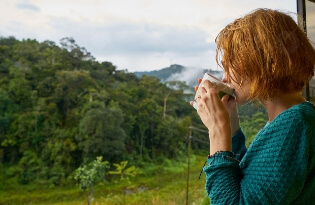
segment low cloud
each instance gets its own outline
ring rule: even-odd
[[[182,81],[186,82],[186,84],[192,87],[198,85],[197,80],[199,78],[203,78],[205,72],[212,72],[213,70],[211,71],[207,69],[202,68],[190,67],[184,67],[184,68],[181,73],[176,73],[170,76],[166,81]],[[220,79],[222,78],[222,71],[217,71],[217,73],[210,73]]]

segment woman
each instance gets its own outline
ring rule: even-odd
[[[211,204],[310,204],[315,202],[315,106],[305,100],[301,93],[306,83],[310,80],[314,73],[315,57],[315,51],[304,33],[290,16],[278,11],[267,9],[259,9],[226,26],[216,38],[217,48],[217,61],[224,70],[223,82],[230,83],[235,90],[236,99],[229,100],[227,95],[220,99],[214,85],[207,81],[203,81],[196,89],[201,94],[195,99],[198,104],[197,111],[202,121],[209,131],[210,147],[210,154],[207,160],[208,164],[203,170],[206,174],[206,190],[211,200]],[[250,101],[261,102],[268,114],[269,119],[264,128],[260,130],[248,149],[245,146],[245,137],[240,127],[236,105],[244,105]]]

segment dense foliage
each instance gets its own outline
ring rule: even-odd
[[[78,166],[91,162],[98,156],[111,163],[127,160],[131,162],[138,161],[157,161],[165,157],[172,158],[181,155],[188,133],[189,126],[198,119],[196,113],[186,101],[192,97],[182,91],[187,88],[182,82],[172,82],[172,86],[161,83],[159,79],[149,76],[138,77],[124,70],[119,70],[110,62],[97,62],[86,49],[78,46],[72,38],[61,39],[60,47],[53,42],[47,41],[41,43],[29,39],[20,41],[12,37],[0,39],[0,163],[11,167],[8,172],[12,177],[18,175],[21,183],[28,183],[37,179],[49,179],[55,184],[68,177]]]
[[[0,38],[0,166],[6,166],[6,176],[11,177],[17,176],[21,183],[27,183],[37,180],[48,180],[53,184],[62,183],[76,169],[82,165],[91,163],[98,155],[111,164],[129,160],[130,164],[140,166],[142,162],[158,162],[166,158],[173,159],[182,155],[189,135],[189,126],[203,128],[201,122],[194,109],[187,102],[192,99],[192,95],[184,91],[188,89],[184,82],[175,82],[161,83],[158,78],[151,76],[138,77],[126,70],[118,70],[111,62],[97,62],[91,54],[84,48],[78,46],[72,38],[62,38],[58,47],[54,42],[48,41],[40,42],[28,39],[20,41],[12,37]],[[192,144],[193,149],[208,150],[208,145],[196,142]],[[207,142],[207,135],[194,131],[192,135],[202,141]]]

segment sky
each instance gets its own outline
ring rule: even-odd
[[[215,61],[215,52],[216,46],[214,40],[217,35],[228,23],[258,8],[267,8],[296,13],[296,0],[195,0],[0,0],[0,37],[6,37],[13,36],[18,39],[35,39],[40,42],[47,40],[54,41],[58,46],[61,38],[72,37],[80,47],[85,47],[99,62],[106,61],[112,62],[120,70],[128,70],[129,72],[158,70],[174,64],[178,64],[193,68],[211,69],[215,70],[219,69]]]

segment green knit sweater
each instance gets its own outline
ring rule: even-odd
[[[232,146],[233,152],[220,152],[207,159],[208,164],[203,170],[206,174],[206,190],[211,200],[211,204],[315,204],[315,106],[308,102],[294,106],[278,115],[271,123],[267,123],[264,128],[260,130],[247,150],[245,146],[245,137],[241,129],[232,138]]]

